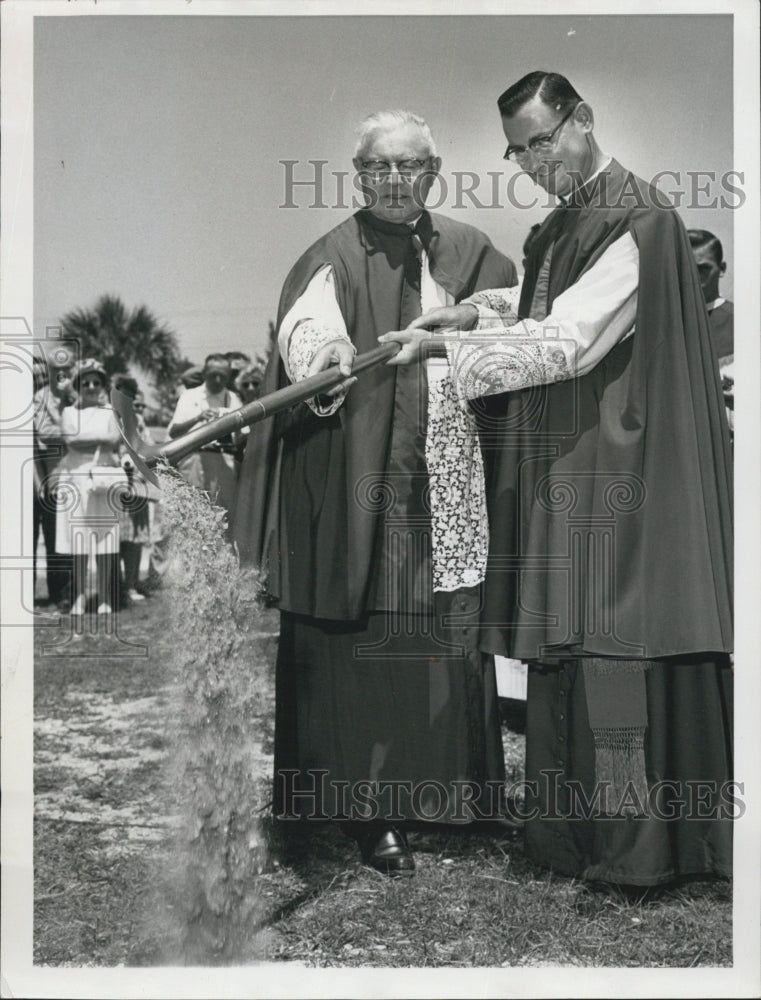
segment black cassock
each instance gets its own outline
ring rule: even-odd
[[[492,430],[489,491],[490,547],[482,628],[484,650],[529,661],[526,776],[531,785],[526,807],[536,813],[527,825],[527,846],[533,859],[569,875],[649,886],[685,875],[731,872],[731,752],[732,546],[731,457],[719,377],[697,272],[683,224],[661,195],[613,161],[596,180],[548,217],[532,244],[521,293],[520,316],[542,319],[551,314],[553,300],[592,266],[615,240],[630,233],[639,251],[638,300],[634,334],[617,345],[593,370],[578,378],[510,393]],[[589,809],[599,787],[602,757],[626,765],[633,729],[645,728],[643,765],[652,800],[647,816],[635,807],[619,817]],[[537,277],[552,249],[546,302],[537,310]],[[632,722],[627,692],[637,691],[635,677],[641,679],[641,721]],[[590,706],[608,692],[593,720]]]
[[[496,812],[504,772],[493,662],[478,650],[479,589],[469,588],[433,595],[430,568],[431,536],[424,454],[426,405],[425,366],[379,366],[364,373],[335,415],[319,418],[303,403],[270,427],[254,427],[244,462],[235,532],[242,555],[268,567],[268,589],[280,599],[281,633],[278,659],[275,764],[275,806],[277,813],[333,818],[367,807],[387,818],[466,822],[476,811],[465,802],[476,798],[484,815]],[[383,222],[363,209],[322,238],[298,261],[284,284],[277,326],[323,265],[332,265],[337,298],[350,336],[360,354],[377,346],[378,335],[405,326],[420,313],[419,260],[409,227]],[[427,252],[432,278],[458,300],[480,289],[515,284],[515,267],[474,228],[425,212],[415,229]],[[269,371],[269,389],[285,382],[282,364],[275,357]]]

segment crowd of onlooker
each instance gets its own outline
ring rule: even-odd
[[[255,399],[258,395],[267,360],[267,355],[259,355],[253,360],[242,354],[211,353],[207,356],[203,365],[184,373],[183,379],[186,389],[178,398],[174,413],[167,429],[169,438],[183,437],[200,425],[224,415]],[[232,522],[236,500],[239,470],[248,433],[247,426],[240,431],[226,435],[201,447],[178,464],[178,471],[189,483],[207,492],[217,505],[226,510],[228,530]]]
[[[71,344],[48,342],[34,362],[34,470],[33,539],[35,602],[79,618],[92,610],[105,617],[144,600],[160,585],[166,565],[166,535],[162,522],[159,490],[142,476],[130,456],[109,399],[113,387],[131,400],[139,436],[149,445],[185,433],[199,424],[257,398],[267,362],[266,352],[251,357],[241,352],[211,354],[202,366],[193,365],[182,372],[178,381],[176,410],[168,428],[146,423],[147,401],[137,379],[127,373],[109,374],[98,358],[77,359]],[[245,438],[242,433],[206,446],[180,464],[179,471],[230,512]],[[45,544],[45,588],[37,578],[37,555],[41,540]]]
[[[146,424],[146,398],[136,378],[124,373],[110,376],[97,358],[76,359],[73,351],[62,342],[51,342],[34,362],[34,574],[37,587],[37,551],[41,535],[45,546],[47,593],[38,599],[79,617],[92,608],[105,615],[145,599],[159,586],[166,563],[166,542],[158,490],[140,475],[124,446],[119,426],[108,399],[112,386],[131,399],[139,434],[147,444],[182,436],[201,425],[258,398],[268,359],[267,351],[250,356],[237,351],[210,353],[202,365],[188,366],[179,377],[175,410],[167,428]],[[709,312],[730,426],[733,431],[734,360],[732,303],[720,297],[718,284],[726,268],[720,241],[704,229],[688,231]],[[226,511],[228,531],[234,516],[239,473],[248,427],[205,445],[178,463],[178,472]]]

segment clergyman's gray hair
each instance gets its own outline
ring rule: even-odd
[[[357,130],[358,138],[354,158],[359,160],[364,155],[378,134],[392,130],[404,125],[413,125],[418,128],[427,148],[427,156],[436,157],[436,147],[429,127],[425,120],[409,111],[401,110],[387,110],[373,113],[364,118],[359,124]]]

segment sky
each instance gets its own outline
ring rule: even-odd
[[[551,209],[548,199],[502,159],[505,143],[496,106],[497,95],[523,74],[539,67],[565,73],[596,112],[596,136],[602,148],[646,179],[668,169],[660,188],[681,198],[686,225],[710,229],[722,238],[729,267],[721,291],[733,297],[732,209],[707,206],[718,198],[732,205],[739,201],[721,180],[733,167],[732,122],[732,41],[730,16],[357,16],[333,17],[89,16],[36,18],[34,30],[34,332],[40,338],[70,309],[90,306],[104,293],[120,295],[127,306],[145,305],[177,334],[181,350],[195,362],[213,350],[252,350],[265,344],[285,274],[312,241],[348,216],[351,196],[351,162],[358,119],[379,108],[407,107],[428,120],[443,160],[443,183],[432,192],[441,212],[477,226],[519,264],[525,233]],[[298,181],[315,176],[309,160],[323,160],[323,207],[314,207],[314,186],[292,188],[289,209],[286,170]],[[474,184],[475,175],[477,207],[461,189]],[[696,171],[710,171],[716,180],[696,177]]]

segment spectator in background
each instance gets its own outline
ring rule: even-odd
[[[128,454],[123,453],[122,462],[130,489],[129,500],[120,513],[120,543],[119,550],[122,567],[122,594],[124,602],[128,604],[144,600],[144,595],[138,590],[140,566],[143,546],[150,544],[150,531],[148,489],[147,484],[135,467]],[[114,387],[132,400],[138,432],[146,443],[153,443],[143,417],[145,406],[144,398],[135,379],[125,375],[115,377]]]
[[[224,354],[230,364],[230,376],[228,382],[227,388],[233,390],[236,388],[235,383],[240,374],[251,362],[250,356],[242,352],[236,351],[229,351]]]
[[[56,470],[56,488],[58,499],[56,530],[56,551],[71,555],[73,565],[72,616],[85,614],[87,600],[86,589],[87,565],[90,554],[94,552],[97,572],[98,615],[110,615],[117,605],[119,546],[119,502],[113,485],[103,489],[98,482],[106,477],[96,472],[111,467],[120,472],[119,449],[122,439],[119,426],[112,410],[102,405],[102,400],[108,389],[108,380],[105,370],[97,360],[90,358],[76,364],[72,384],[78,398],[77,404],[64,407],[61,414],[61,435],[68,448]],[[112,483],[121,477],[115,471]]]
[[[36,362],[36,390],[33,398],[34,460],[35,488],[33,502],[33,553],[34,577],[36,582],[36,556],[40,530],[43,536],[46,553],[46,574],[48,599],[52,604],[63,605],[69,593],[72,567],[69,555],[56,552],[56,496],[54,488],[54,471],[65,453],[66,447],[61,428],[61,415],[64,407],[72,405],[76,398],[71,379],[73,357],[68,349],[60,345],[50,349],[46,358]]]
[[[712,342],[717,356],[730,429],[734,431],[734,354],[733,303],[719,295],[719,281],[726,271],[726,263],[723,258],[723,248],[719,239],[711,232],[700,229],[690,229],[688,235],[697,266],[702,290],[710,318]]]
[[[244,404],[253,401],[259,396],[266,365],[266,359],[259,361],[258,359],[246,365],[239,373],[235,381],[234,387],[241,398]]]
[[[169,555],[168,551],[169,537],[166,531],[162,514],[161,499],[161,491],[150,482],[144,481],[149,503],[147,508],[148,522],[148,543],[150,554],[148,565],[147,576],[136,584],[138,595],[147,596],[160,587],[168,566]],[[151,444],[155,443],[153,434],[146,423],[145,415],[147,408],[143,394],[138,390],[133,405],[138,429],[145,442]]]
[[[173,439],[182,436],[196,427],[241,407],[241,401],[236,393],[227,388],[230,377],[230,362],[224,354],[214,353],[206,358],[203,369],[203,384],[195,388],[189,388],[178,399],[174,415],[168,427],[168,436]],[[179,463],[178,470],[189,483],[208,492],[212,502],[227,510],[229,526],[235,501],[237,478],[235,455],[240,435],[230,435],[206,445]]]
[[[267,361],[267,356],[257,355],[255,360],[246,365],[239,373],[233,386],[240,396],[244,405],[257,399],[261,393],[261,388]],[[251,426],[245,426],[241,428],[240,443],[236,455],[237,462],[242,462],[246,442]]]
[[[181,394],[185,389],[196,388],[203,384],[203,367],[199,365],[193,365],[185,370],[180,376],[180,384],[177,391]]]

